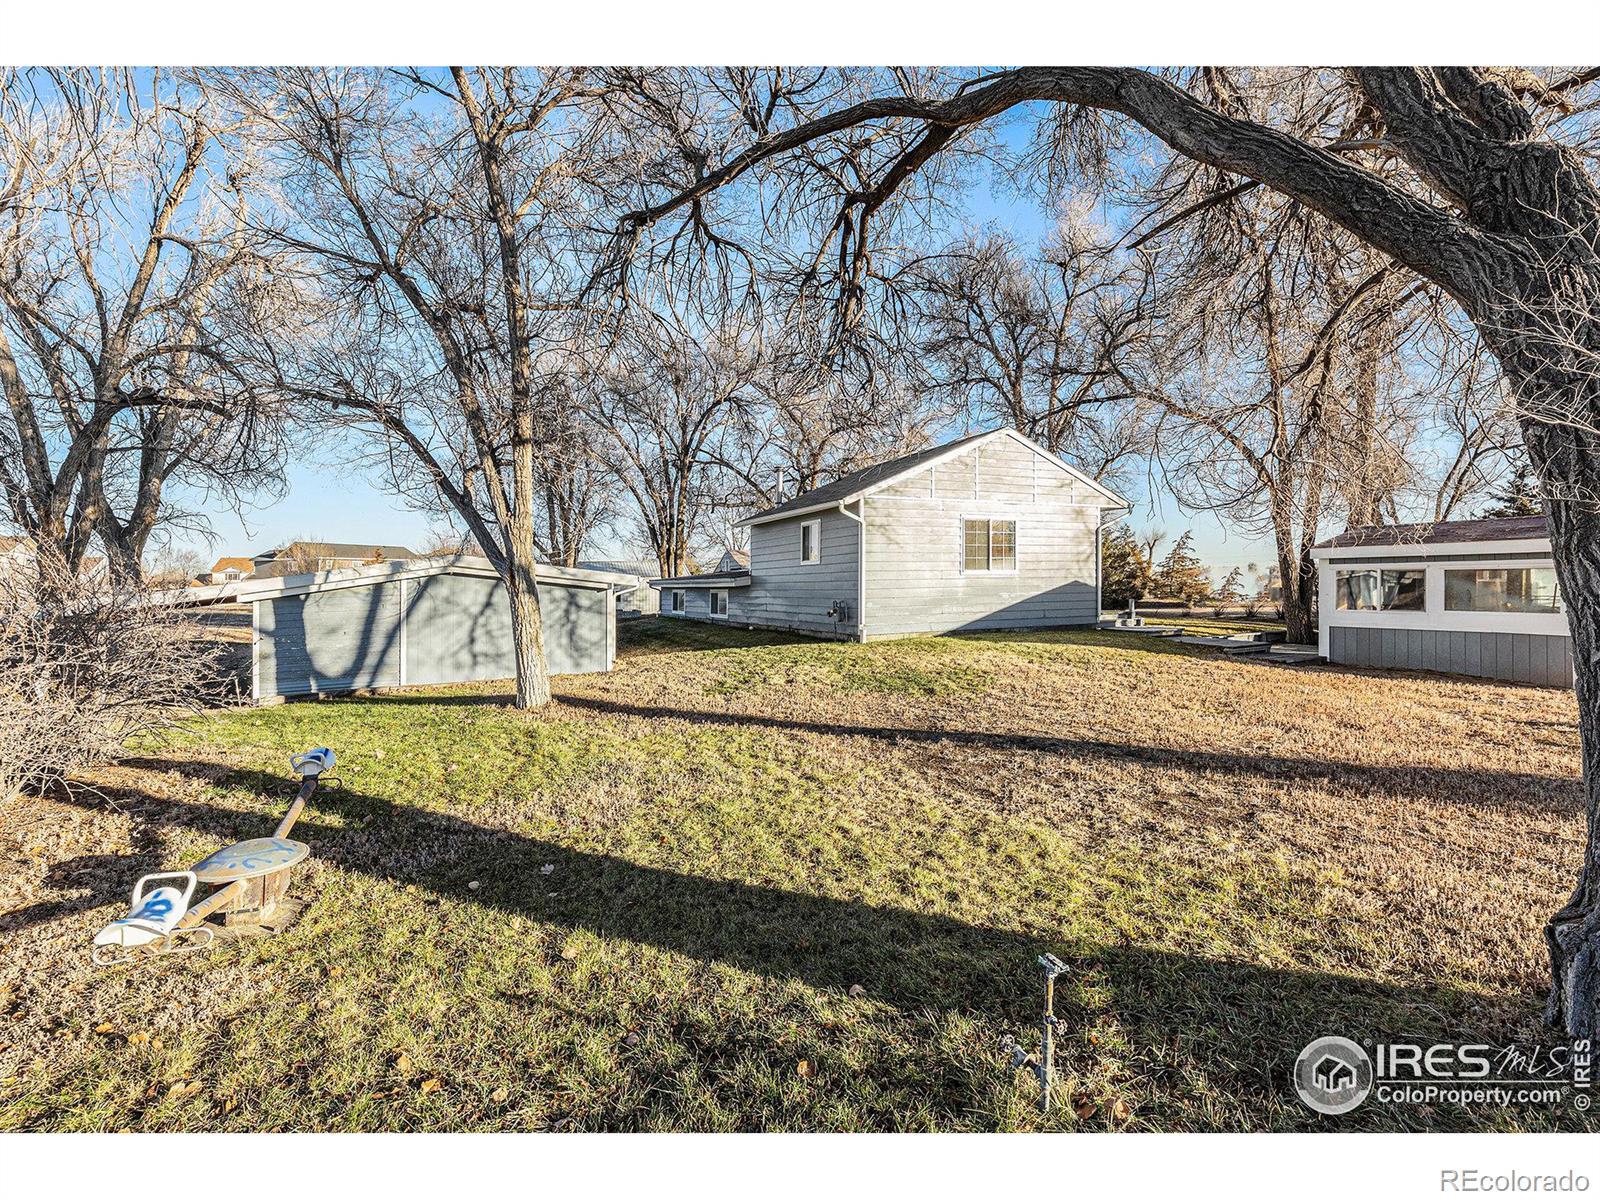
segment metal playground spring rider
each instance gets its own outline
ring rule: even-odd
[[[319,748],[291,757],[291,766],[301,779],[296,797],[271,837],[251,839],[220,849],[185,871],[151,873],[140,878],[133,890],[129,914],[105,926],[94,938],[93,962],[103,966],[132,961],[142,954],[164,954],[204,949],[221,936],[231,939],[278,931],[299,909],[285,897],[294,868],[310,854],[308,845],[287,837],[323,776],[332,772],[336,757],[331,749]],[[218,885],[218,889],[190,908],[198,884]],[[178,881],[157,886],[150,886],[160,880]]]

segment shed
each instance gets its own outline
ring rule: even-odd
[[[460,555],[455,558],[386,563],[293,576],[246,581],[233,586],[232,599],[252,606],[251,695],[258,704],[286,697],[422,684],[441,684],[513,677],[515,670],[509,604],[503,582],[487,559]],[[618,573],[539,565],[537,575],[547,661],[552,675],[608,671],[615,657],[615,589],[634,581]]]
[[[1544,516],[1358,528],[1322,542],[1311,552],[1319,567],[1319,650],[1330,662],[1369,667],[1418,669],[1569,688],[1573,686],[1572,644],[1568,619],[1559,594]]]

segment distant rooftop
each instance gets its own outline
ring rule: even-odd
[[[1528,540],[1548,537],[1546,518],[1541,516],[1493,518],[1380,526],[1357,527],[1319,543],[1317,548],[1343,548],[1367,546]]]
[[[352,558],[363,559],[372,557],[376,551],[381,551],[384,559],[390,561],[411,559],[417,557],[414,551],[404,546],[388,545],[336,543],[308,540],[297,540],[286,545],[254,556],[254,561],[269,561],[290,553],[297,547],[316,547],[320,557],[333,558]]]
[[[578,563],[579,568],[600,570],[646,577],[653,577],[659,569],[659,563],[653,558],[636,558],[634,559],[604,559],[582,560]]]

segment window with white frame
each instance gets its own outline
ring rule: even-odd
[[[1336,609],[1347,611],[1423,611],[1426,607],[1426,577],[1423,569],[1406,569],[1388,570],[1339,570],[1336,575]]]
[[[820,562],[820,545],[821,523],[820,518],[802,522],[800,528],[801,537],[800,548],[800,559],[802,563],[811,564]]]
[[[1446,611],[1525,613],[1555,613],[1561,611],[1554,568],[1523,567],[1519,568],[1484,568],[1450,569],[1444,572]]]
[[[673,590],[671,593],[671,611],[674,613],[681,613],[685,611],[685,593],[681,590]]]
[[[984,518],[969,518],[963,520],[963,568],[965,572],[1016,571],[1016,521]]]
[[[721,589],[712,589],[710,593],[710,616],[715,617],[725,618],[728,614],[728,591]]]

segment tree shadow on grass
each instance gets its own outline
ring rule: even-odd
[[[1145,745],[1121,741],[1050,735],[942,728],[892,727],[809,721],[761,715],[642,705],[595,697],[560,696],[560,705],[600,714],[857,737],[905,744],[942,744],[1003,751],[1014,750],[1058,755],[1078,761],[1104,761],[1170,770],[1271,780],[1319,783],[1381,794],[1496,807],[1523,806],[1560,815],[1582,813],[1581,781],[1534,773],[1416,766],[1409,764],[1379,766],[1332,760]],[[413,698],[395,695],[375,698],[380,702],[404,702]]]
[[[1109,1008],[1068,985],[1057,1010],[1072,1033],[1109,1016],[1159,1074],[1162,1047],[1180,1061],[1199,1057],[1227,1079],[1231,1092],[1283,1100],[1294,1057],[1311,1038],[1326,1034],[1491,1039],[1529,1028],[1541,998],[1510,1003],[1449,987],[1398,986],[1339,974],[1205,957],[1145,946],[1064,939],[1051,933],[986,926],[910,909],[694,875],[474,824],[452,815],[421,811],[342,786],[320,790],[294,835],[312,844],[314,857],[343,870],[418,888],[429,894],[670,952],[840,994],[860,983],[870,999],[891,1005],[917,1026],[946,1014],[968,1016],[1017,1032],[1037,1019],[1042,988],[1036,957],[1047,950],[1067,959],[1078,979],[1109,998]],[[122,789],[114,797],[137,824],[201,831],[225,842],[261,835],[268,820],[258,813]],[[278,776],[240,769],[226,782],[288,800],[289,786]],[[156,758],[136,765],[185,773],[193,765]],[[319,812],[343,818],[338,825],[318,821]]]

